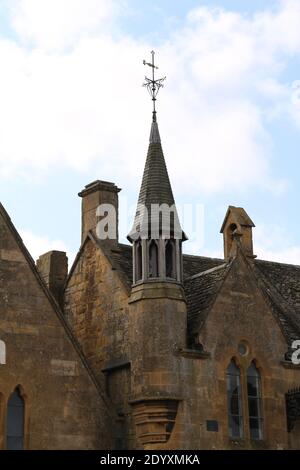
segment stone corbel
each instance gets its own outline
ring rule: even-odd
[[[156,443],[164,443],[168,442],[173,430],[175,424],[179,402],[183,399],[174,397],[142,397],[130,401],[133,408],[133,415],[135,422],[137,432],[137,436],[143,446]]]
[[[300,388],[296,388],[296,389],[288,391],[289,392],[285,395],[286,399],[286,406],[287,422],[288,432],[292,431],[297,421],[300,421]]]

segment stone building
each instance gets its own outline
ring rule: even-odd
[[[82,199],[82,244],[68,273],[66,253],[55,251],[44,254],[34,263],[4,208],[0,206],[0,448],[56,449],[300,449],[300,367],[294,360],[293,342],[300,339],[300,267],[255,259],[252,240],[253,222],[243,208],[229,206],[221,230],[224,241],[224,260],[182,254],[182,245],[187,237],[180,226],[175,209],[167,233],[160,217],[153,217],[153,204],[174,206],[174,199],[166,167],[157,122],[154,118],[135,220],[128,238],[131,245],[119,243],[117,235],[102,241],[97,234],[99,204],[111,204],[118,215],[118,188],[115,184],[98,180],[86,186],[79,194]]]

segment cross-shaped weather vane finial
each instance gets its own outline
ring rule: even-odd
[[[144,59],[142,64],[150,66],[152,69],[152,80],[145,76],[145,81],[143,84],[148,90],[152,98],[153,104],[153,122],[156,122],[156,110],[155,105],[156,97],[160,88],[164,86],[163,82],[167,78],[165,77],[155,80],[155,70],[159,68],[155,66],[154,62],[154,58],[155,52],[151,50],[152,58],[152,63],[146,62]]]

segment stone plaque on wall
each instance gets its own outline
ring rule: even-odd
[[[74,376],[78,375],[77,368],[77,362],[75,361],[58,360],[52,359],[51,362],[51,371],[53,375],[64,376]]]

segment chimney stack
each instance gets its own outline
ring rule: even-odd
[[[63,290],[66,280],[68,273],[68,259],[65,252],[52,250],[40,256],[36,263],[38,269],[45,283],[48,287],[51,292],[59,305],[62,305]]]
[[[99,237],[99,222],[104,219],[107,220],[109,216],[110,222],[111,222],[106,240],[116,245],[118,244],[118,193],[120,190],[114,183],[105,181],[97,180],[87,185],[78,195],[82,198],[82,223],[81,242],[83,243],[89,231],[93,231],[94,235]]]

